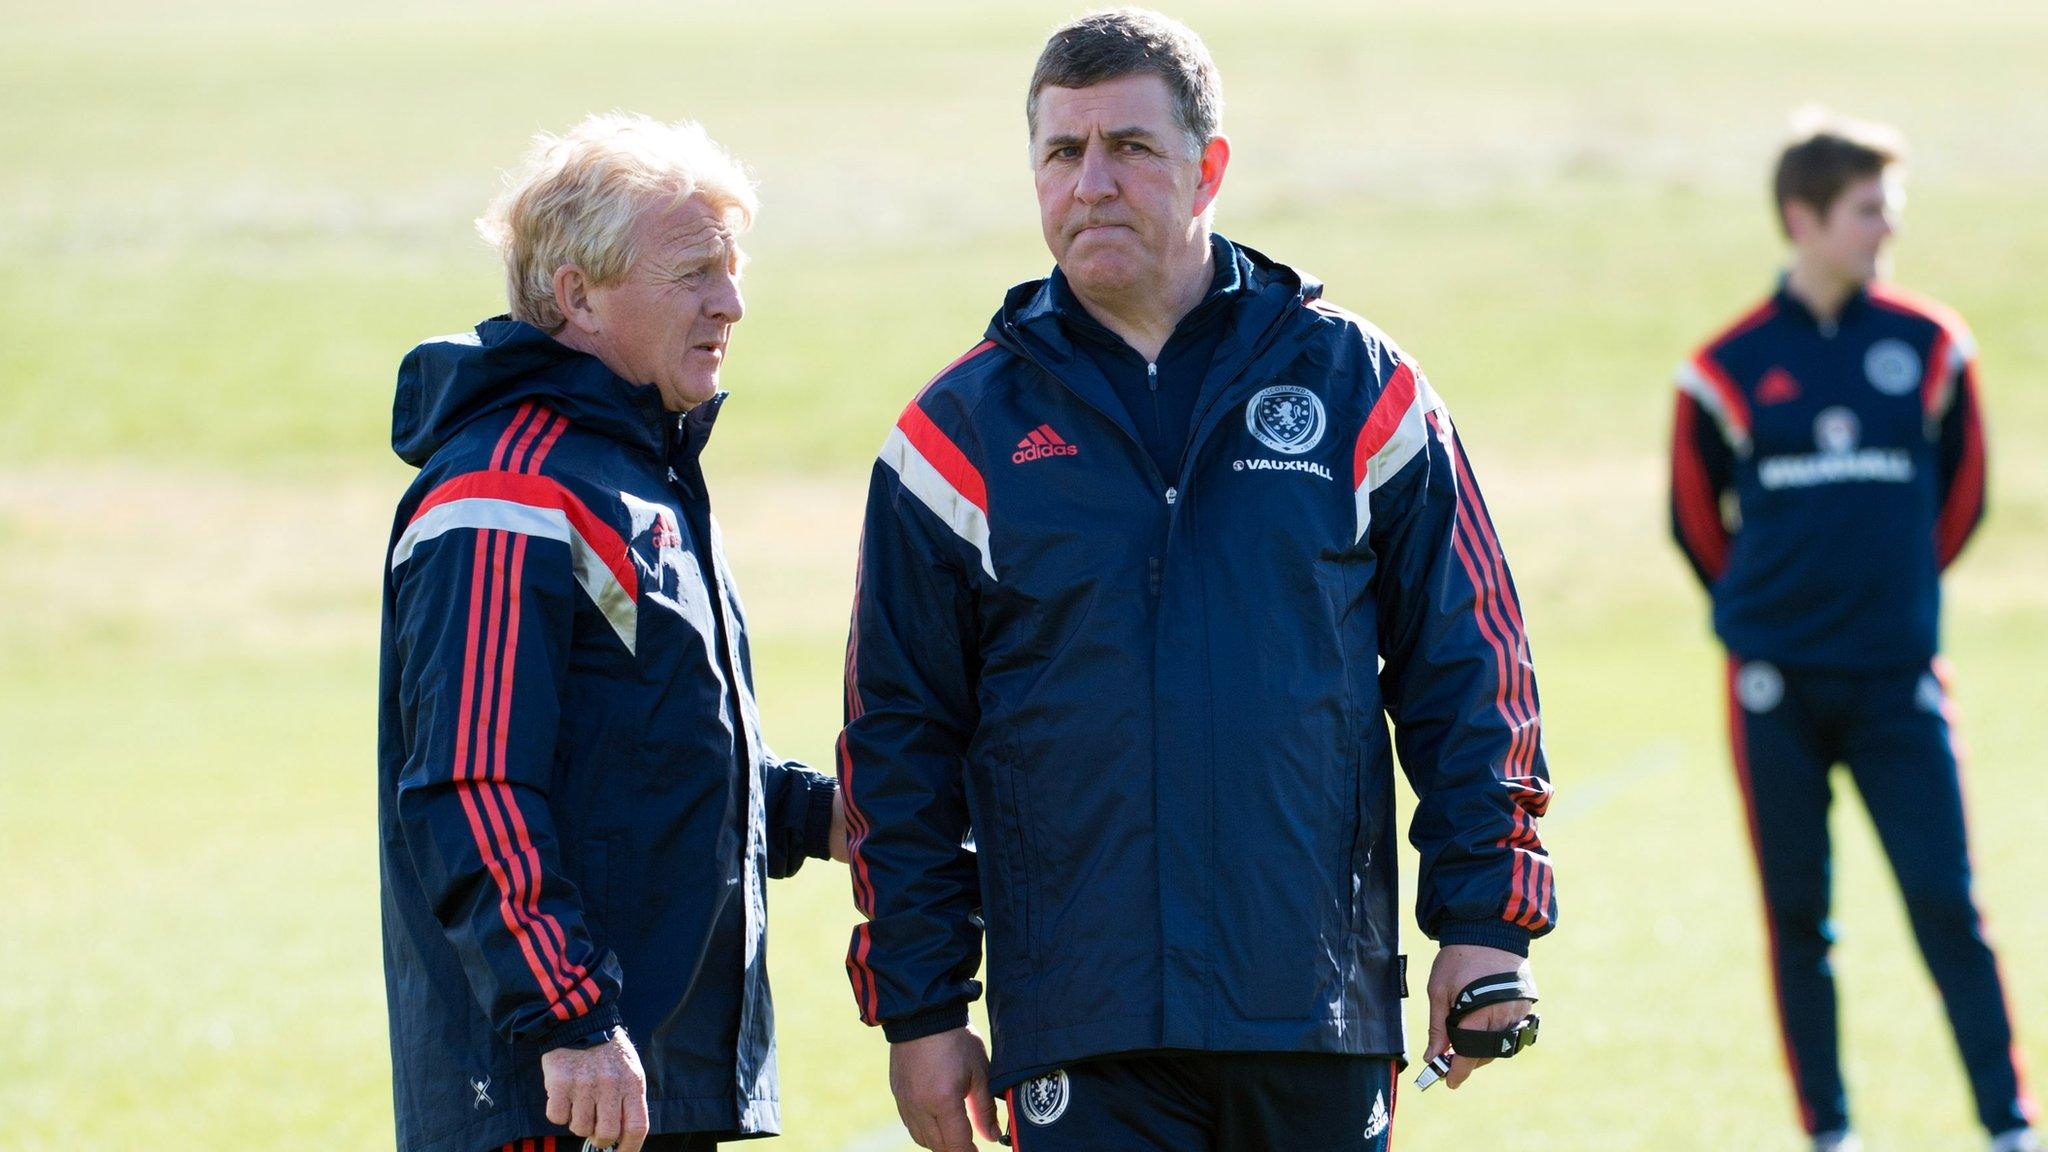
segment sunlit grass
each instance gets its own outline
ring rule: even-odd
[[[467,228],[529,133],[614,105],[701,118],[761,174],[765,204],[710,469],[752,620],[769,738],[781,752],[823,762],[838,720],[840,650],[862,487],[882,431],[929,372],[977,339],[1004,286],[1044,269],[1022,156],[1020,91],[1037,38],[1066,8],[759,6],[702,18],[675,6],[210,5],[9,3],[0,19],[0,417],[0,886],[14,911],[1,928],[0,1150],[261,1139],[287,1147],[388,1148],[389,1089],[377,937],[373,745],[377,575],[389,507],[409,476],[385,448],[393,369],[408,345],[499,309],[499,272]],[[1224,66],[1237,157],[1220,215],[1227,234],[1311,270],[1423,360],[1471,446],[1529,608],[1559,798],[1545,833],[1559,856],[1563,927],[1536,952],[1548,1029],[1536,1052],[1460,1091],[1402,1100],[1402,1145],[1543,1149],[1797,1148],[1766,997],[1754,880],[1722,746],[1718,664],[1698,597],[1664,539],[1661,466],[1671,366],[1698,338],[1768,287],[1776,254],[1759,188],[1783,115],[1810,97],[1901,122],[1921,156],[1899,271],[1968,315],[1983,347],[1993,460],[1993,520],[1950,582],[1949,633],[1973,757],[1968,781],[1981,883],[2033,1067],[2048,1067],[2048,923],[2037,896],[2039,659],[2048,642],[2048,325],[2042,321],[2048,121],[2048,18],[2031,5],[1681,7],[1577,3],[1188,8]],[[1849,1082],[1872,1152],[1975,1144],[1954,1050],[1859,805],[1846,795],[1836,814]],[[857,1025],[840,960],[854,915],[838,870],[815,864],[771,894],[787,1138],[793,1152],[898,1149],[880,1035]]]

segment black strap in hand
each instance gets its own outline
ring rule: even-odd
[[[1534,1003],[1537,999],[1535,986],[1519,972],[1507,972],[1481,978],[1468,983],[1458,994],[1446,1012],[1446,1025],[1452,1048],[1457,1054],[1471,1058],[1504,1058],[1513,1056],[1537,1041],[1541,1018],[1532,1012],[1508,1028],[1493,1030],[1465,1028],[1459,1024],[1474,1012],[1495,1004],[1524,1000]]]

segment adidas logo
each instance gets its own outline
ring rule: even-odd
[[[1376,1092],[1374,1104],[1362,1135],[1367,1140],[1373,1140],[1385,1133],[1390,1125],[1391,1116],[1386,1106],[1384,1094]]]
[[[1078,455],[1078,447],[1067,442],[1047,424],[1042,424],[1017,443],[1017,450],[1012,456],[1013,463],[1023,463],[1046,458]]]
[[[1773,367],[1762,379],[1757,390],[1758,404],[1770,405],[1788,402],[1799,398],[1801,390],[1795,378],[1783,367]]]

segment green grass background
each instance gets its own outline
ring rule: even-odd
[[[700,120],[759,172],[764,205],[711,468],[753,619],[770,736],[783,752],[827,761],[861,487],[874,446],[913,389],[978,335],[1003,286],[1044,271],[1023,149],[1022,90],[1038,43],[1067,5],[272,3],[0,0],[0,741],[0,1149],[189,1147],[225,1140],[292,1148],[388,1148],[390,1105],[376,922],[373,748],[377,573],[391,505],[409,475],[385,447],[392,369],[409,344],[501,309],[500,273],[469,227],[531,134],[613,106]],[[1401,1146],[1554,1149],[1798,1148],[1767,1001],[1756,893],[1720,732],[1719,667],[1697,596],[1664,538],[1661,461],[1672,363],[1767,287],[1778,253],[1761,189],[1772,146],[1793,108],[1812,99],[1900,125],[1918,146],[1899,277],[1970,316],[1982,344],[1993,453],[1992,521],[1949,582],[1948,646],[1959,668],[1980,899],[1994,923],[2027,1057],[2048,1069],[2048,916],[2041,911],[2040,666],[2048,645],[2048,333],[2041,268],[2048,265],[2048,10],[2035,3],[1404,3],[1181,6],[1223,68],[1235,157],[1218,220],[1226,234],[1308,268],[1423,359],[1460,419],[1515,563],[1539,660],[1557,802],[1544,831],[1559,860],[1563,925],[1536,953],[1549,1028],[1538,1050],[1457,1092],[1403,1098]],[[1860,807],[1846,793],[1835,819],[1848,1080],[1872,1152],[1976,1146],[1952,1045]],[[854,915],[841,871],[814,864],[771,896],[789,1152],[882,1152],[905,1147],[886,1091],[884,1042],[856,1022],[840,959]]]

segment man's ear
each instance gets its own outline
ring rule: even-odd
[[[567,324],[586,334],[597,335],[601,326],[592,303],[589,280],[581,269],[571,264],[564,264],[556,269],[553,278],[554,297],[557,308]]]
[[[1193,214],[1199,216],[1207,210],[1220,191],[1230,158],[1230,146],[1226,136],[1218,135],[1211,139],[1203,149],[1199,159],[1200,174]]]
[[[1810,204],[1799,200],[1787,200],[1780,204],[1781,220],[1785,234],[1795,246],[1822,230],[1823,220],[1820,213]]]

